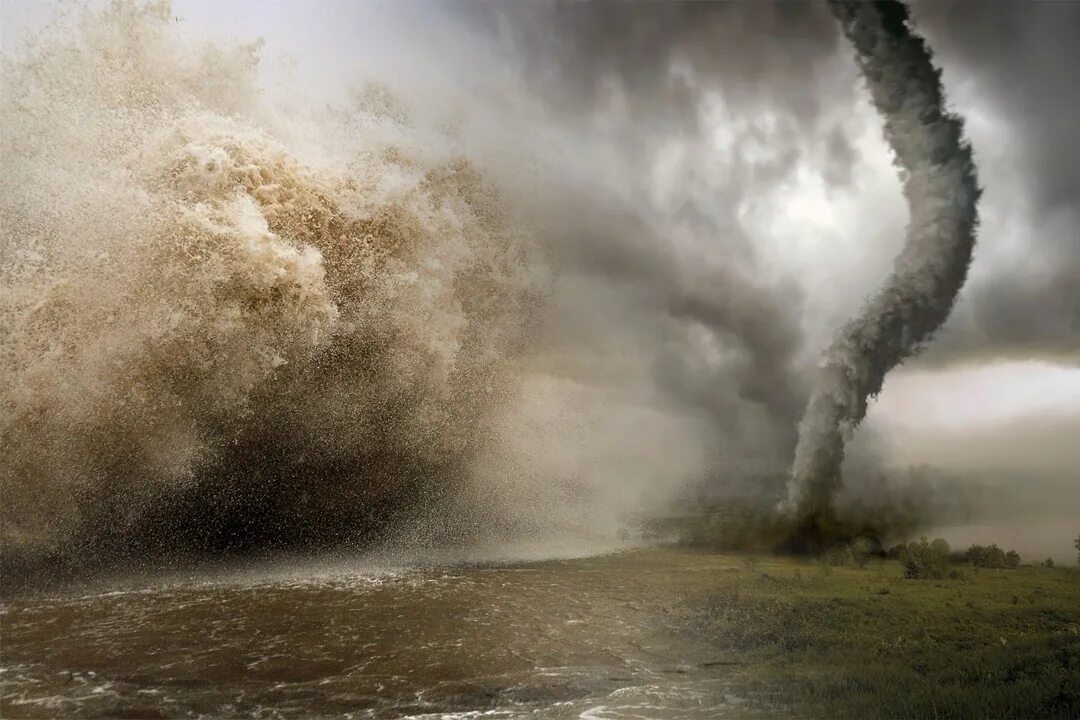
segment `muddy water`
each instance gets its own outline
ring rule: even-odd
[[[678,608],[717,567],[705,557],[652,548],[570,560],[428,564],[392,568],[346,563],[306,573],[293,567],[190,579],[162,578],[142,587],[49,597],[7,599],[2,614],[2,717],[376,717],[709,718],[740,715],[751,708],[731,691],[734,671],[679,626]]]

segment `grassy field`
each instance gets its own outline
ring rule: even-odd
[[[801,716],[842,718],[1080,718],[1080,569],[1024,567],[1013,570],[990,570],[961,567],[959,580],[906,580],[900,561],[873,558],[864,567],[827,565],[817,562],[783,557],[715,554],[708,557],[722,568],[687,606],[686,628],[717,647],[717,665],[741,666],[740,681],[748,695],[768,698]]]

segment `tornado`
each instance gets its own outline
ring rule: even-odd
[[[884,134],[894,154],[910,216],[904,246],[883,286],[869,299],[861,313],[843,326],[823,355],[801,426],[786,496],[779,509],[795,525],[795,543],[819,543],[838,531],[833,500],[840,486],[845,444],[867,413],[868,399],[879,394],[888,371],[919,351],[946,320],[966,279],[976,239],[977,205],[980,194],[971,147],[964,137],[962,119],[946,109],[940,73],[924,40],[913,32],[907,7],[899,2],[867,2],[836,0],[829,4],[847,38],[855,47],[857,63],[884,122]]]

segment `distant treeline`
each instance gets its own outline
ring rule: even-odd
[[[887,557],[898,559],[904,563],[906,577],[911,578],[942,579],[959,577],[959,573],[955,566],[967,564],[977,568],[998,569],[1015,569],[1021,565],[1021,556],[1014,550],[1005,551],[996,544],[986,545],[972,545],[965,551],[955,553],[944,539],[939,538],[929,541],[924,537],[917,542],[903,543],[893,547],[886,553]],[[1052,561],[1047,561],[1052,567]]]

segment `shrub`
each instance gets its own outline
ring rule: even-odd
[[[960,575],[949,567],[949,546],[943,539],[936,539],[932,544],[924,537],[917,543],[913,542],[903,546],[900,552],[900,558],[905,568],[905,577],[911,579],[954,579]]]
[[[856,537],[850,544],[848,549],[853,562],[860,568],[864,567],[871,557],[875,555],[880,555],[881,551],[880,543],[865,537]]]
[[[829,548],[822,553],[821,561],[831,566],[845,566],[851,564],[852,560],[852,552],[850,547],[845,545],[838,545]]]
[[[1048,568],[1053,568],[1054,566],[1054,562],[1052,558],[1048,558],[1042,562],[1042,566]]]

